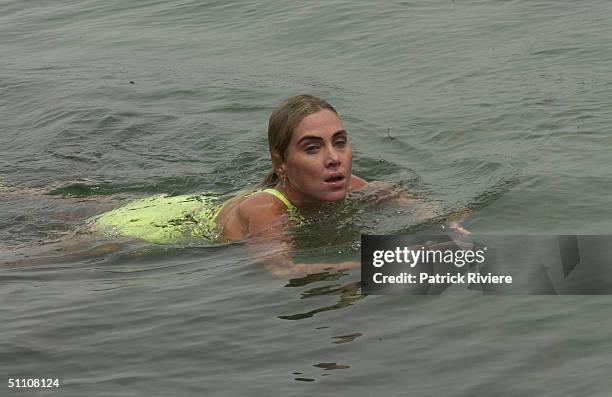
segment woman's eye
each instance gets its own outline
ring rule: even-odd
[[[314,154],[318,151],[318,147],[316,146],[309,146],[305,148],[305,152],[309,154]]]
[[[339,140],[335,142],[335,146],[342,148],[344,148],[346,146],[347,142],[346,140]]]

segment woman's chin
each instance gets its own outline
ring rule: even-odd
[[[338,191],[330,192],[324,195],[323,200],[323,201],[327,201],[332,202],[344,200],[346,198],[347,192],[343,190],[342,191]]]

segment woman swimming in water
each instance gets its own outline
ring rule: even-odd
[[[343,200],[350,191],[366,185],[366,181],[352,174],[352,152],[347,133],[335,109],[328,102],[306,94],[285,99],[271,115],[268,130],[268,139],[273,169],[260,186],[264,189],[254,193],[241,195],[227,203],[216,218],[222,240],[240,240],[249,237],[278,234],[287,226],[291,218],[299,218],[300,214],[309,214],[319,209],[322,203]]]
[[[272,163],[272,171],[258,186],[242,193],[222,204],[216,204],[214,197],[208,195],[158,196],[137,200],[125,206],[93,218],[91,225],[94,230],[100,230],[108,235],[131,236],[158,243],[176,243],[190,237],[196,239],[204,238],[225,242],[255,238],[276,237],[284,232],[291,224],[316,211],[325,203],[343,200],[349,191],[366,185],[366,181],[352,174],[352,153],[347,133],[335,109],[323,100],[307,94],[286,99],[272,114],[269,121],[268,136],[269,147]]]
[[[220,205],[215,205],[212,197],[204,195],[160,196],[138,200],[118,209],[94,218],[92,224],[95,228],[119,235],[139,237],[157,243],[177,242],[188,236],[196,239],[205,238],[226,242],[241,240],[257,243],[258,251],[276,252],[275,261],[266,260],[268,269],[279,276],[304,268],[311,272],[330,268],[329,264],[318,264],[298,265],[291,263],[288,254],[287,229],[304,217],[317,212],[326,203],[343,200],[350,191],[365,187],[368,183],[363,179],[352,174],[352,152],[347,133],[335,108],[324,100],[310,95],[298,95],[284,100],[273,112],[269,120],[268,139],[272,169],[265,179],[254,188],[246,191]],[[333,265],[334,269],[359,266],[355,261]],[[416,202],[405,191],[400,194],[399,200]],[[455,222],[450,226],[462,230],[459,223]]]
[[[89,230],[111,236],[135,237],[156,243],[174,243],[205,238],[222,242],[246,241],[259,252],[267,253],[266,267],[276,275],[283,276],[296,273],[357,267],[358,262],[347,262],[335,265],[323,264],[298,265],[291,262],[288,229],[308,216],[317,212],[327,203],[343,200],[350,191],[366,187],[369,183],[352,173],[352,152],[347,133],[334,107],[322,99],[309,95],[298,95],[284,100],[273,112],[269,120],[268,139],[272,169],[265,179],[258,185],[221,204],[217,204],[214,196],[200,194],[176,196],[161,195],[137,200],[121,207],[93,218],[88,222]],[[414,199],[404,190],[394,198],[404,203],[421,204],[420,210],[428,211],[424,202]],[[459,223],[455,221],[450,226],[462,231]]]

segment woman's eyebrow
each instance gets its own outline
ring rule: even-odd
[[[309,140],[317,140],[321,141],[324,139],[318,136],[312,135],[306,135],[299,139],[299,140],[297,143],[298,145],[304,141]]]
[[[322,137],[314,135],[306,135],[304,136],[298,140],[297,144],[299,145],[301,143],[306,140],[313,140],[322,141],[323,139]],[[344,135],[345,136],[349,134],[344,130],[340,130],[334,133],[332,138],[335,138],[340,135]]]

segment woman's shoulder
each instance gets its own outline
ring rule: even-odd
[[[219,215],[221,219],[229,216],[232,218],[238,218],[241,220],[247,220],[253,217],[277,217],[285,212],[285,207],[278,199],[271,195],[261,191],[256,191],[234,201],[232,200],[224,205],[223,209]]]
[[[349,185],[349,190],[352,190],[360,188],[368,184],[368,182],[362,178],[355,175],[351,175],[351,177]]]
[[[259,191],[249,195],[238,203],[238,210],[242,215],[251,216],[255,215],[274,216],[283,215],[286,211],[286,206],[276,197],[263,191]]]
[[[279,220],[286,215],[286,208],[283,203],[271,195],[264,192],[255,192],[244,197],[235,203],[231,204],[230,208],[226,208],[224,212],[220,214],[218,221],[218,225],[225,240],[238,240],[264,231],[279,223]]]

